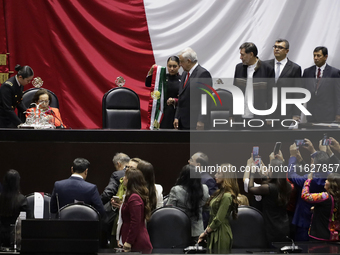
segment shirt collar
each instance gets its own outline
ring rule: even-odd
[[[17,78],[17,75],[15,75],[15,80],[16,78],[17,84],[20,86],[18,87],[22,86],[19,82]]]
[[[323,72],[326,66],[326,62],[324,65],[320,67],[316,66],[317,71],[319,68],[320,68],[322,72]]]
[[[257,67],[258,59],[253,65],[249,65],[248,68],[248,69],[253,68],[251,69],[255,69],[256,65]]]
[[[84,178],[80,175],[76,173],[74,173],[70,176],[83,179]]]
[[[282,66],[286,64],[288,60],[287,61],[287,57],[285,58],[284,59],[280,61],[276,60],[275,58],[275,63],[276,65],[279,61],[281,64],[281,66]]]
[[[191,77],[192,73],[198,65],[198,62],[196,62],[196,64],[191,68],[189,72],[189,73]]]

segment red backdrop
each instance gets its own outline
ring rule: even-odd
[[[32,67],[36,76],[42,77],[44,83],[43,88],[53,91],[59,98],[62,117],[66,125],[75,128],[100,128],[102,124],[102,97],[109,89],[116,87],[115,82],[116,77],[123,76],[126,81],[126,87],[133,89],[140,97],[142,113],[142,127],[146,128],[147,106],[150,92],[144,85],[144,79],[149,68],[155,62],[149,35],[143,2],[142,0],[123,1],[119,0],[17,0],[0,0],[3,1],[7,34],[7,43],[10,54],[9,62],[10,70],[14,70],[15,64],[28,65]],[[29,85],[25,90],[33,86]]]

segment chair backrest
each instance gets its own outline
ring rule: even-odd
[[[141,122],[140,101],[138,96],[133,90],[123,87],[117,87],[110,90],[103,96],[102,105],[103,128],[122,129],[141,129]]]
[[[50,206],[51,195],[47,193],[44,193],[44,197],[43,195],[44,201],[44,210],[43,219],[51,219]],[[31,211],[34,217],[34,198],[34,193],[33,193],[26,195],[26,196],[28,203],[28,205]]]
[[[222,130],[231,129],[230,127],[229,118],[232,114],[233,102],[233,98],[231,92],[227,90],[223,89],[217,89],[216,91],[220,97],[221,99],[222,105],[220,105],[219,101],[215,95],[214,93],[213,95],[216,100],[217,104],[216,106],[212,100],[212,104],[210,106],[210,129],[213,130]],[[214,128],[214,126],[213,120],[216,119],[228,120],[228,124],[216,124]]]
[[[24,92],[22,97],[22,101],[23,105],[27,108],[30,108],[34,94],[41,88],[32,88],[25,91]],[[57,97],[52,91],[48,90],[47,90],[52,96],[52,101],[50,104],[51,107],[58,108],[59,110],[59,102]],[[18,111],[18,117],[24,122],[26,118],[24,113]]]
[[[87,204],[73,203],[71,204],[66,205],[60,209],[60,219],[63,220],[71,220],[90,221],[98,221],[100,220],[100,216],[98,211],[93,207]]]
[[[233,248],[269,248],[267,243],[264,225],[264,220],[261,212],[255,208],[250,206],[240,206],[238,209],[238,218],[235,220],[230,217],[230,224],[233,236]]]
[[[180,209],[175,207],[168,206],[156,209],[151,216],[150,220],[147,224],[148,231],[153,248],[184,248],[190,245],[191,241],[191,221],[185,212]]]

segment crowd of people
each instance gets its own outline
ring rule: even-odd
[[[237,219],[238,207],[242,205],[251,206],[262,212],[268,248],[274,242],[286,241],[287,236],[297,241],[319,240],[324,241],[338,241],[340,226],[339,216],[340,188],[340,176],[336,167],[340,162],[335,153],[340,155],[340,143],[330,136],[328,146],[321,140],[317,151],[309,139],[305,138],[302,144],[293,143],[289,149],[289,159],[285,158],[280,149],[275,155],[273,151],[269,156],[269,165],[257,161],[252,153],[247,162],[247,166],[243,176],[244,194],[239,185],[239,180],[236,172],[222,169],[233,169],[231,163],[222,164],[220,170],[213,176],[201,169],[209,165],[208,156],[202,152],[194,153],[180,172],[179,177],[166,198],[163,197],[163,187],[155,182],[154,168],[151,163],[139,158],[131,158],[123,153],[117,153],[113,158],[114,170],[108,184],[100,196],[96,185],[86,181],[90,167],[90,162],[83,158],[76,158],[71,168],[71,176],[67,179],[55,182],[50,203],[50,211],[57,214],[62,207],[70,203],[81,202],[92,206],[100,213],[103,229],[102,238],[105,245],[109,244],[111,248],[121,248],[127,251],[137,251],[150,254],[153,248],[147,229],[147,223],[155,209],[165,206],[177,207],[183,210],[191,220],[191,236],[192,244],[206,244],[209,253],[230,253],[234,237],[229,222],[231,218]],[[10,246],[10,225],[14,224],[20,212],[26,211],[28,219],[32,217],[33,208],[29,208],[26,197],[20,193],[20,174],[15,170],[9,170],[4,176],[0,200],[1,246]],[[305,162],[299,150],[306,150],[310,155],[310,162]],[[276,171],[283,166],[287,166],[288,171]],[[316,167],[321,167],[319,172]]]

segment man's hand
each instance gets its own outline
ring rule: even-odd
[[[196,130],[204,130],[204,123],[199,121],[197,123]]]
[[[110,202],[111,202],[112,207],[119,208],[121,207],[122,203],[122,201],[118,202],[114,202],[116,201],[112,198]]]
[[[332,137],[330,137],[331,141],[331,145],[330,143],[331,150],[332,149],[338,152],[339,154],[340,152],[340,146],[339,142]]]
[[[316,151],[311,141],[310,140],[305,138],[304,141],[305,141],[304,146],[301,146],[306,149],[311,153],[309,154],[312,154],[316,152]]]
[[[175,129],[178,129],[179,122],[177,118],[176,117],[173,123]]]
[[[174,99],[170,97],[169,99],[168,97],[167,104],[168,105],[175,105],[175,100]]]

